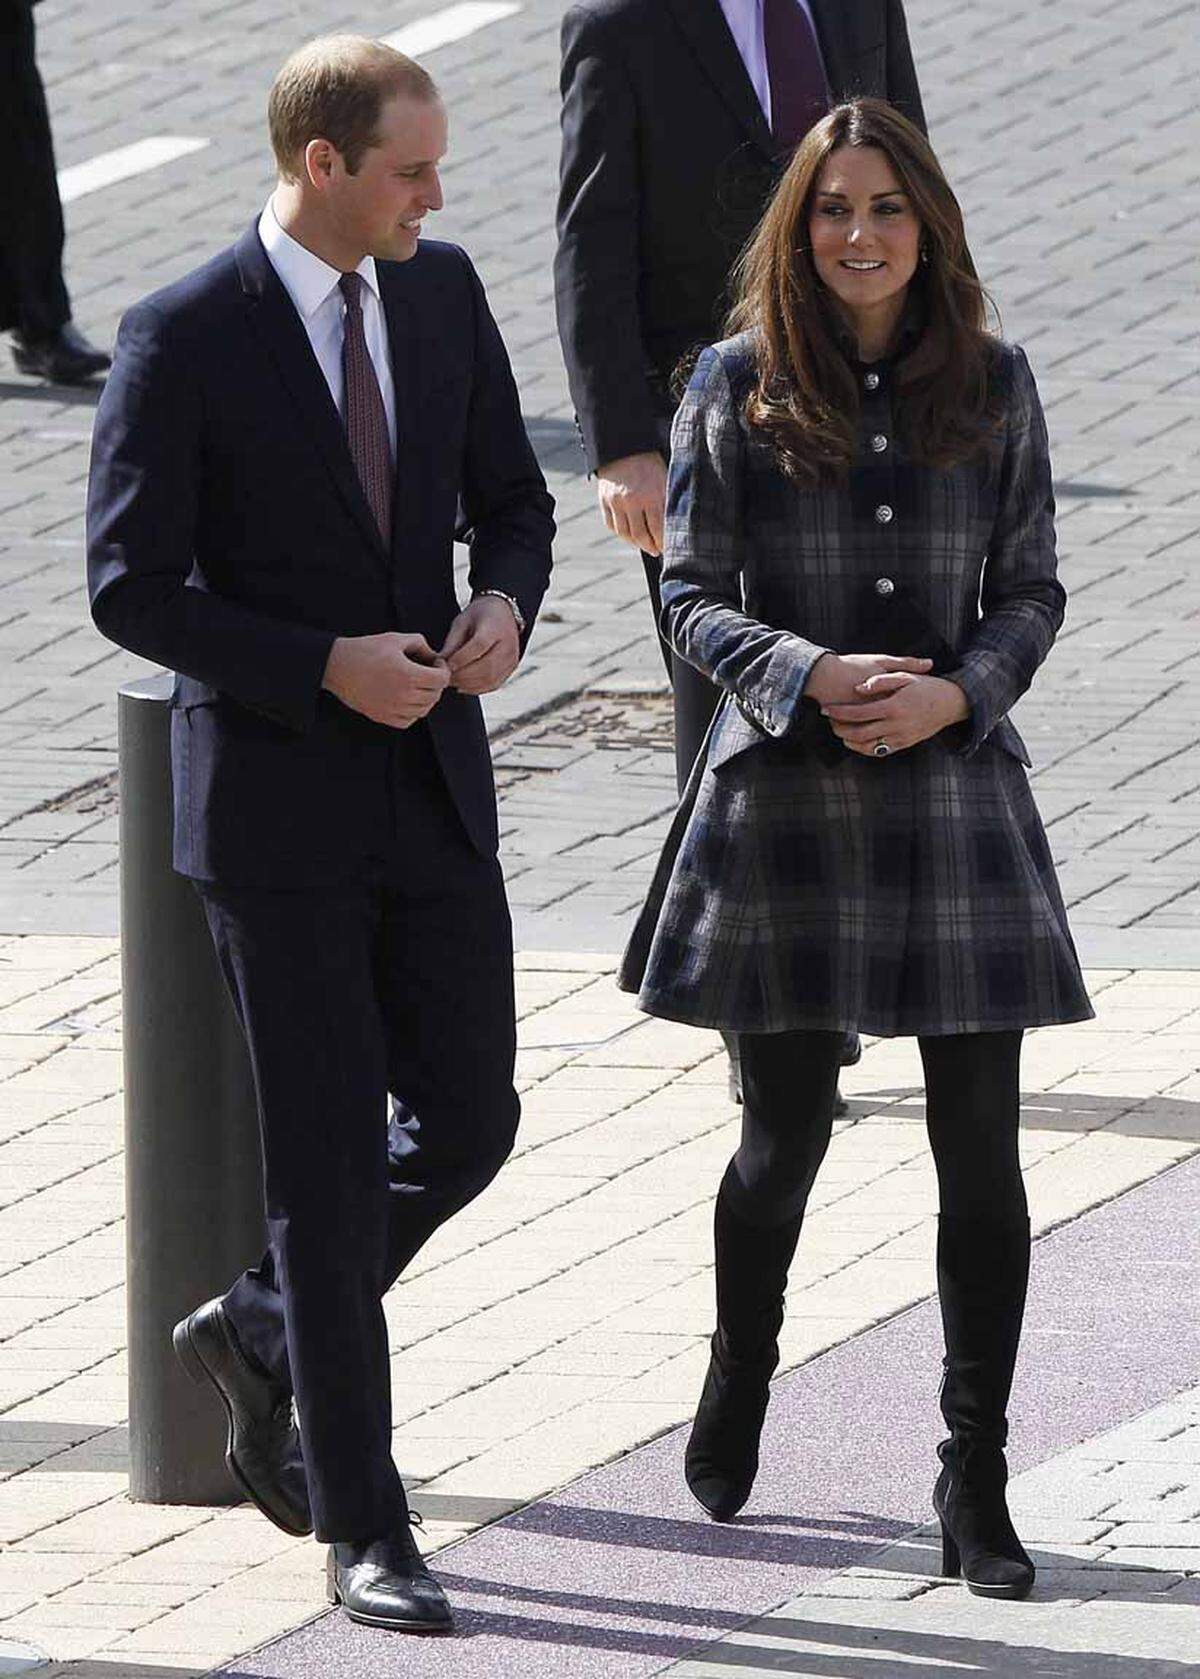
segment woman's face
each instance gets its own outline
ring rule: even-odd
[[[809,219],[810,247],[818,276],[855,320],[887,307],[898,309],[918,263],[922,227],[909,198],[885,153],[875,146],[840,147],[829,156],[818,178]]]

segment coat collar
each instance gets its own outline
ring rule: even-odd
[[[289,410],[321,460],[354,521],[382,564],[389,559],[347,446],[344,428],[299,316],[261,243],[256,217],[234,247],[235,260],[253,324],[291,400]],[[397,375],[393,316],[383,296]],[[399,423],[397,425],[397,457],[401,456]]]
[[[913,350],[923,334],[926,322],[926,310],[922,299],[910,289],[898,326],[895,338],[885,355],[869,363],[862,362],[859,356],[856,338],[848,325],[838,314],[835,336],[841,351],[856,369],[863,371],[870,369],[889,369],[901,361]]]
[[[667,0],[670,9],[699,62],[726,104],[754,143],[771,159],[775,158],[776,148],[767,122],[725,18],[718,0]]]

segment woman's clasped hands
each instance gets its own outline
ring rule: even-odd
[[[931,659],[869,654],[827,654],[816,663],[805,689],[805,695],[818,702],[834,733],[848,749],[865,756],[885,756],[911,747],[966,719],[971,709],[962,689],[954,682],[931,674]]]

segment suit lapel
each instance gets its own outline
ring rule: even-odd
[[[853,33],[855,23],[860,21],[866,7],[845,5],[844,0],[810,0],[811,13],[833,103],[838,104],[849,92],[847,79],[850,66],[861,51],[861,42],[855,39]]]
[[[236,247],[237,260],[254,330],[263,342],[291,400],[289,408],[330,475],[350,514],[381,561],[384,557],[383,543],[347,446],[343,425],[302,323],[259,241],[256,224],[252,224]]]
[[[775,147],[763,112],[718,0],[668,0],[669,7],[702,67],[726,104],[752,139],[768,157],[774,158]]]

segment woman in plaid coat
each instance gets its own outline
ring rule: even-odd
[[[1029,685],[1062,623],[1046,426],[1025,354],[992,338],[957,203],[924,137],[889,105],[865,98],[836,108],[802,142],[741,265],[736,336],[703,352],[674,427],[663,585],[664,629],[675,649],[726,691],[674,824],[623,965],[622,983],[650,1013],[738,1034],[745,1096],[742,1139],[722,1181],[715,1212],[718,1330],[685,1464],[691,1490],[717,1520],[733,1516],[751,1492],[790,1263],[809,1191],[829,1141],[840,1044],[846,1031],[919,1037],[940,1195],[938,1278],[947,1348],[941,1406],[950,1431],[933,1497],[944,1534],[944,1567],[981,1594],[1025,1596],[1034,1576],[1004,1505],[1006,1409],[1022,1321],[1030,1232],[1018,1154],[1020,1044],[1024,1027],[1088,1019],[1090,1008],[1010,708]]]

